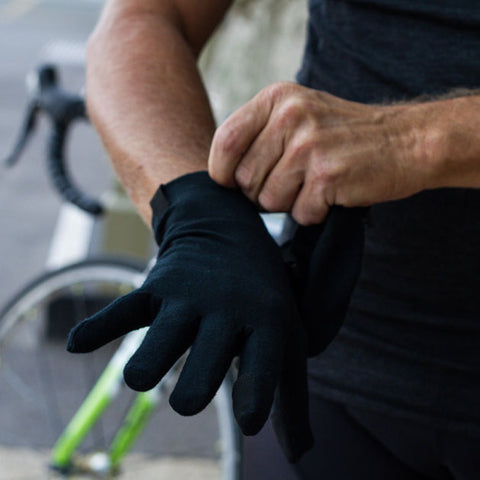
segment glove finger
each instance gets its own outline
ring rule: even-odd
[[[115,300],[97,313],[81,322],[75,327],[70,332],[67,343],[67,350],[74,353],[83,353],[92,351],[125,334],[133,330],[149,325],[153,319],[152,314],[150,297],[148,293],[136,290]]]
[[[306,355],[307,343],[305,333],[298,329],[289,339],[280,380],[275,395],[271,419],[279,443],[288,461],[294,463],[298,461],[304,453],[313,446],[313,437],[309,420],[307,370]]]
[[[175,302],[163,302],[157,315],[140,346],[127,363],[124,369],[124,379],[129,387],[138,391],[147,391],[154,387],[172,367],[193,342],[198,328],[198,321],[188,308]]]
[[[274,331],[260,331],[256,330],[249,336],[242,350],[240,358],[239,373],[233,387],[233,410],[238,424],[245,435],[255,435],[261,429],[268,418],[273,400],[274,393],[279,377],[282,361],[283,342],[278,341],[278,333]]]
[[[203,319],[197,336],[193,344],[175,388],[170,397],[170,403],[173,409],[183,415],[193,415],[204,409],[212,399],[220,386],[231,364],[232,359],[238,352],[238,339],[234,331],[226,326],[224,320],[216,321],[213,317]]]
[[[308,287],[302,300],[302,316],[306,328],[309,332],[309,355],[316,355],[325,349],[337,333],[343,322],[352,292],[359,274],[362,259],[364,239],[364,226],[365,208],[347,208],[336,206],[331,211],[319,240],[313,252],[311,261],[312,269],[309,276]]]

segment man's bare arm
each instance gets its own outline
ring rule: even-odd
[[[160,184],[192,171],[206,169],[209,149],[215,126],[208,99],[196,66],[196,59],[202,47],[230,5],[231,0],[212,0],[197,2],[186,0],[109,0],[99,22],[89,41],[87,55],[87,101],[89,114],[99,133],[120,179],[145,220],[150,221],[149,201]]]

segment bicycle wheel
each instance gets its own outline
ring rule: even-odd
[[[145,274],[138,267],[129,263],[109,260],[90,260],[72,265],[44,275],[29,284],[0,311],[0,480],[55,478],[58,474],[49,472],[50,455],[49,451],[92,387],[120,342],[114,342],[91,354],[71,355],[65,351],[66,336],[71,327],[115,298],[141,286]],[[118,479],[211,479],[237,480],[238,476],[240,441],[231,413],[230,386],[224,383],[212,404],[199,415],[186,418],[175,414],[165,401],[156,409],[143,433],[123,464]],[[126,412],[135,398],[135,393],[123,386],[120,393],[91,430],[79,448],[81,456],[106,449],[123,421]],[[72,478],[90,478],[87,468],[83,473],[78,469]]]

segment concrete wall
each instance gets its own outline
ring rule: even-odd
[[[307,0],[237,0],[231,10],[205,50],[200,63],[218,121],[222,121],[231,112],[250,98],[264,86],[279,80],[293,80],[300,63],[305,34]]]

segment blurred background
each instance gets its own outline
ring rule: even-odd
[[[14,143],[28,99],[25,83],[26,74],[41,63],[49,61],[58,65],[63,85],[69,90],[81,92],[84,79],[85,44],[102,7],[103,0],[0,0],[0,160],[8,154]],[[306,4],[305,0],[238,0],[203,54],[201,64],[219,123],[234,109],[250,98],[262,87],[274,81],[293,79],[300,60],[300,54],[304,38]],[[61,202],[49,186],[44,159],[46,122],[44,119],[17,166],[8,170],[1,168],[0,176],[0,305],[29,278],[43,270],[48,257],[51,240]],[[111,185],[111,173],[97,137],[89,126],[80,124],[74,129],[69,147],[70,166],[79,183],[90,193],[99,194]]]
[[[62,85],[71,92],[82,92],[84,86],[85,44],[102,8],[103,0],[0,0],[0,161],[8,155],[16,140],[28,101],[25,78],[30,70],[45,62],[57,65]],[[280,80],[293,80],[300,61],[305,32],[306,0],[237,0],[229,14],[205,50],[200,62],[218,122],[268,84]],[[48,268],[52,255],[52,242],[63,203],[51,188],[45,165],[45,144],[48,122],[42,117],[36,132],[27,147],[18,164],[9,169],[0,166],[0,306],[28,281]],[[99,140],[91,127],[84,123],[75,126],[68,147],[69,165],[78,184],[93,196],[112,192],[115,182]],[[2,456],[0,447],[0,480],[18,479],[13,473],[18,466],[18,460],[10,453]],[[0,394],[0,415],[12,414],[22,422],[22,412],[16,412],[14,404],[4,405]],[[67,236],[62,241],[66,254],[76,240]],[[192,436],[201,436],[202,432],[189,429]],[[62,347],[57,355],[65,354]]]
[[[89,0],[66,1],[54,0],[18,0],[0,2],[0,159],[4,158],[12,148],[21,124],[28,100],[25,79],[28,72],[43,62],[54,62],[61,66],[62,82],[74,91],[80,91],[83,85],[84,73],[84,48],[86,39],[94,24],[101,8],[101,2]],[[42,118],[37,132],[33,137],[19,163],[10,169],[1,168],[0,173],[0,302],[1,304],[28,279],[43,270],[47,257],[52,233],[61,202],[49,185],[45,165],[45,137],[47,122]],[[78,125],[72,139],[72,168],[80,177],[79,182],[93,192],[99,192],[103,188],[107,170],[98,141],[90,128],[85,125]]]

